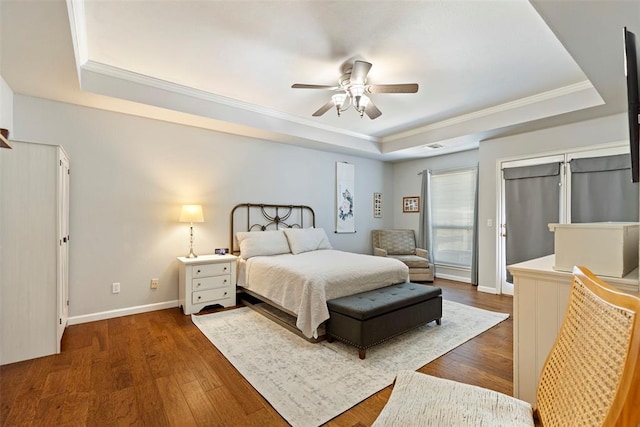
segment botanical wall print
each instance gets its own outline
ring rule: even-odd
[[[382,216],[382,193],[373,193],[373,217],[376,218],[381,218]]]
[[[343,162],[336,162],[336,233],[351,233],[355,232],[355,207],[354,203],[355,193],[355,165]]]
[[[419,205],[420,201],[420,197],[418,196],[413,196],[409,197],[403,197],[403,212],[415,213],[419,213],[420,209]]]

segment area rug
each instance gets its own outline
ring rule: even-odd
[[[248,381],[275,409],[291,426],[318,426],[330,420],[390,384],[400,370],[416,370],[433,360],[508,318],[508,314],[497,313],[445,300],[443,304],[443,318],[440,327],[433,322],[368,349],[365,360],[359,360],[357,349],[338,342],[310,343],[260,314],[246,307],[202,316],[192,315],[192,321]]]

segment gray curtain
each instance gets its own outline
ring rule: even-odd
[[[419,233],[417,245],[418,247],[426,249],[428,253],[429,262],[433,263],[432,244],[432,240],[430,230],[430,224],[431,220],[430,213],[429,192],[430,178],[431,170],[425,170],[421,172],[422,179],[421,192],[421,203],[419,217]]]
[[[638,185],[631,182],[631,161],[628,154],[619,155],[593,158],[574,159],[570,161],[571,173],[571,222],[576,223],[613,221],[618,222],[638,222]]]
[[[560,163],[547,164],[503,169],[505,184],[506,247],[506,261],[508,265],[552,254],[554,253],[554,235],[548,228],[548,223],[559,223],[560,183]],[[507,280],[512,283],[512,275],[507,271]]]
[[[473,236],[473,241],[471,265],[471,284],[477,286],[478,284],[478,273],[479,251],[478,230],[479,222],[478,209],[479,193],[478,195],[479,187],[479,166],[476,166],[476,173],[475,195],[474,204],[474,213]]]

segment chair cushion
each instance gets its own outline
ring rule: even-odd
[[[377,235],[377,239],[374,238],[374,246],[381,248],[386,249],[389,255],[402,255],[415,254],[416,243],[414,231],[410,229],[402,230],[374,230]]]
[[[414,255],[393,255],[392,257],[401,261],[405,264],[410,268],[418,268],[429,269],[429,263],[427,259]]]
[[[390,398],[372,427],[395,426],[525,426],[534,426],[532,408],[529,403],[492,390],[431,376],[413,371],[401,371],[397,376]]]

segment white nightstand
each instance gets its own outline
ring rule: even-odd
[[[195,258],[177,257],[180,262],[179,275],[179,303],[185,315],[196,313],[206,306],[218,304],[227,307],[236,305],[236,263],[237,257],[233,255],[202,255]]]

